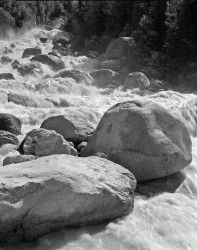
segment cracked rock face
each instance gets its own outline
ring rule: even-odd
[[[26,162],[4,166],[0,168],[0,244],[10,243],[21,240],[31,240],[36,237],[40,236],[51,231],[60,229],[67,226],[90,225],[113,219],[127,214],[133,210],[133,193],[135,189],[136,183],[134,176],[126,169],[108,160],[97,157],[78,158],[73,156],[65,155],[53,155],[40,158],[33,161]]]
[[[173,116],[169,111],[162,106],[152,101],[145,98],[137,98],[130,101],[116,104],[105,113],[87,145],[82,152],[80,156],[89,156],[99,152],[106,154],[109,158],[111,160],[129,169],[134,175],[138,181],[145,181],[170,175],[177,172],[187,166],[192,161],[191,148],[191,140],[188,132],[184,124]]]

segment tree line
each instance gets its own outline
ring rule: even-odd
[[[153,72],[150,74],[154,74],[154,70],[161,75],[173,74],[186,65],[196,65],[197,59],[197,0],[142,0],[100,1],[80,0],[76,1],[26,1],[6,0],[0,0],[0,22],[6,22],[15,27],[21,27],[29,23],[40,24],[46,23],[60,16],[66,16],[65,29],[71,32],[75,39],[73,47],[77,50],[96,50],[102,54],[111,40],[123,36],[131,36],[135,39],[138,46],[135,56],[130,55],[130,60],[135,60],[136,68],[141,67],[150,68]]]

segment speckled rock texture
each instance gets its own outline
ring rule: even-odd
[[[136,181],[133,175],[126,169],[108,160],[97,157],[80,158],[67,155],[54,155],[52,156],[42,157],[32,161],[4,166],[0,168],[0,244],[16,242],[22,240],[31,240],[46,233],[69,226],[92,225],[123,216],[132,211],[134,200],[133,195],[136,185]]]
[[[146,98],[135,98],[133,100],[117,104],[109,109],[103,116],[94,133],[87,145],[80,154],[83,156],[89,156],[99,152],[108,155],[109,159],[123,166],[131,171],[138,181],[143,181],[163,177],[175,173],[189,165],[192,159],[191,150],[191,140],[188,132],[184,124],[176,118],[166,109],[162,106]]]

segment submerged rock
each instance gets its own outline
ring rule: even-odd
[[[67,115],[61,115],[57,116],[52,116],[42,122],[41,127],[42,128],[50,130],[54,130],[58,133],[62,135],[65,139],[74,143],[74,144],[78,144],[83,141],[88,141],[93,133],[94,129],[90,123],[84,118],[75,116]]]
[[[138,181],[145,181],[170,175],[177,172],[187,166],[192,161],[191,148],[191,140],[188,132],[185,126],[181,121],[177,119],[166,109],[163,106],[145,98],[136,99],[130,101],[119,103],[112,107],[105,113],[90,140],[85,148],[82,152],[82,156],[87,156],[95,154],[97,152],[101,152],[108,155],[109,159],[129,169],[135,176]]]
[[[19,149],[20,152],[25,154],[28,155],[42,156],[46,156],[56,154],[62,154],[77,155],[77,153],[75,149],[71,147],[69,143],[63,138],[63,136],[51,130],[51,131],[44,129],[34,129],[28,133],[23,141],[20,146]]]
[[[94,79],[93,84],[99,87],[105,87],[111,84],[112,84],[113,78],[115,77],[116,73],[113,71],[109,69],[99,69],[101,70],[96,70],[90,73],[90,74],[93,78]]]
[[[142,89],[146,89],[150,86],[150,82],[149,80],[144,73],[140,72],[134,72],[129,74],[128,74],[126,78],[124,83],[124,87],[127,89],[132,89],[137,88]]]
[[[64,63],[59,57],[51,55],[43,54],[35,56],[30,59],[32,61],[36,61],[41,63],[44,64],[48,65],[50,67],[55,71],[57,71],[63,69],[65,67]]]
[[[45,37],[41,37],[40,40],[41,43],[47,43],[48,39]]]
[[[32,161],[9,165],[0,168],[0,244],[11,243],[22,240],[29,240],[55,230],[70,226],[92,225],[117,218],[126,215],[132,211],[134,202],[133,193],[135,189],[136,183],[134,176],[127,170],[121,166],[107,160],[96,157],[81,158],[65,155],[52,155],[54,156],[43,157]]]
[[[5,64],[4,65],[9,63],[13,61],[12,60],[10,57],[6,56],[2,56],[0,60],[1,64]]]
[[[19,141],[17,137],[13,134],[7,131],[1,130],[0,131],[0,147],[5,144],[15,144],[15,145],[19,144]]]
[[[13,115],[5,113],[0,113],[0,130],[8,131],[9,132],[16,135],[20,135],[21,133],[21,122],[18,118]]]
[[[32,95],[23,94],[15,93],[9,93],[8,96],[8,102],[13,102],[13,103],[27,107],[42,108],[49,108],[54,106],[51,101],[45,100],[46,99],[40,97],[36,97]]]
[[[14,60],[11,65],[12,65],[13,70],[14,69],[18,69],[18,68],[20,64],[21,63],[17,60]]]
[[[22,58],[27,58],[28,57],[37,55],[42,54],[42,51],[40,47],[38,46],[37,46],[33,48],[26,48],[23,53],[22,56]]]
[[[40,74],[43,72],[40,63],[36,62],[30,62],[30,63],[18,65],[17,67],[17,64],[16,64],[18,72],[23,76],[29,75]]]
[[[61,77],[62,78],[70,78],[74,79],[77,83],[82,82],[87,83],[85,84],[89,84],[91,80],[91,77],[87,74],[84,72],[77,70],[73,70],[74,69],[70,70],[63,70],[57,73],[54,77],[55,78]]]
[[[13,75],[14,74],[8,73],[1,73],[0,76],[0,80],[4,80],[2,79],[7,80],[14,80],[15,79]]]

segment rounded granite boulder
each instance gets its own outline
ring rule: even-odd
[[[167,109],[153,101],[144,98],[138,99],[137,98],[130,101],[119,103],[112,107],[104,114],[93,135],[85,148],[81,151],[81,156],[87,156],[94,155],[97,151],[108,155],[109,159],[123,166],[131,171],[138,181],[144,181],[170,175],[177,172],[190,164],[192,159],[191,148],[191,141],[190,136],[184,124],[170,113]]]

